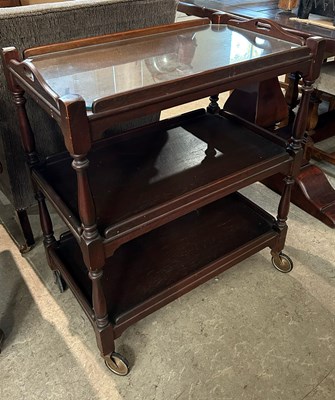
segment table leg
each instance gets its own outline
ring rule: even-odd
[[[0,354],[1,352],[2,346],[5,336],[4,337],[4,333],[0,328]]]
[[[30,223],[27,212],[25,209],[17,209],[16,211],[20,225],[25,241],[25,242],[20,248],[21,253],[25,253],[29,251],[35,243],[34,237]]]

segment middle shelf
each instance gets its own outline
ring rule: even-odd
[[[232,118],[209,114],[202,110],[191,113],[106,139],[101,143],[97,143],[88,156],[90,163],[88,170],[90,184],[96,209],[98,229],[107,242],[122,244],[209,203],[217,200],[247,185],[279,172],[287,173],[292,160],[286,149],[287,143],[275,138],[272,134],[254,126],[241,123]],[[33,170],[33,178],[54,206],[62,207],[68,211],[62,213],[66,223],[73,228],[72,232],[80,232],[76,191],[77,191],[76,175],[71,166],[72,159],[67,153],[49,158],[41,168]]]

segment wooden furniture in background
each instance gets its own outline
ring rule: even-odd
[[[312,82],[317,76],[324,41],[309,39],[305,45],[298,37],[288,35],[274,23],[264,25],[263,21],[249,21],[243,24],[222,14],[212,14],[213,25],[204,19],[30,49],[25,52],[23,61],[15,48],[4,49],[3,56],[8,85],[12,94],[22,132],[22,139],[38,200],[45,247],[50,266],[66,280],[93,326],[100,351],[108,367],[117,374],[126,375],[129,366],[123,356],[115,352],[115,340],[127,327],[202,283],[262,249],[270,246],[273,266],[282,272],[289,272],[293,264],[289,257],[282,252],[285,244],[291,190],[302,159],[302,143]],[[294,70],[305,80],[300,108],[289,140],[283,140],[270,132],[225,111],[217,114],[214,106],[105,138],[105,131],[115,124],[208,96],[215,102],[216,94],[248,83],[276,77]],[[26,114],[24,91],[60,125],[68,152],[41,160],[36,152],[34,136]],[[285,175],[285,184],[278,206],[276,219],[237,191],[241,188],[280,172]],[[44,197],[49,200],[70,230],[56,240]],[[129,81],[129,67],[133,76]]]
[[[335,25],[335,6],[334,1],[320,0],[300,0],[299,3],[298,13],[298,17],[304,19],[308,19],[310,14],[314,14],[327,17],[333,19]]]
[[[327,149],[323,150],[318,147],[317,143],[329,138],[334,137],[334,110],[333,112],[335,88],[333,75],[335,71],[333,62],[326,62],[324,61],[321,66],[319,78],[316,80],[309,107],[307,129],[304,144],[304,160],[294,188],[292,194],[292,198],[294,203],[332,228],[335,228],[335,191],[323,172],[320,168],[309,162],[311,158],[319,160],[323,160],[331,163],[335,163],[335,154]],[[287,101],[291,108],[295,108],[298,103],[298,97],[299,77],[295,75],[291,75],[289,81],[289,85],[286,91]],[[326,44],[323,59],[327,60],[330,56],[330,60],[335,54],[335,43],[334,39],[326,38]],[[282,185],[279,179],[267,180],[267,185],[277,191],[281,191]],[[322,102],[321,113],[319,115],[319,109]],[[307,37],[305,32],[300,32]],[[328,110],[324,109],[328,104]]]
[[[14,7],[19,6],[21,5],[20,0],[0,0],[0,8],[3,7]]]
[[[278,8],[286,11],[290,11],[296,7],[297,7],[299,0],[279,0],[278,4]]]
[[[306,159],[308,160],[312,158],[315,159],[328,162],[335,165],[335,153],[334,149],[329,151],[320,147],[320,143],[329,138],[334,136],[335,128],[335,61],[326,62],[323,63],[319,79],[315,82],[315,89],[312,98],[310,115],[308,128],[309,132],[308,140],[305,146]],[[326,105],[328,107],[324,109]]]
[[[187,14],[202,17],[207,17],[223,10],[228,10],[231,15],[236,12],[235,18],[243,20],[254,15],[258,15],[263,17],[267,17],[279,23],[289,32],[306,39],[312,36],[323,36],[326,40],[325,57],[330,54],[335,54],[334,50],[335,42],[335,30],[312,24],[307,24],[302,22],[296,18],[291,20],[292,15],[288,13],[283,13],[274,6],[273,2],[268,2],[268,7],[264,7],[264,3],[258,5],[254,3],[247,5],[247,2],[240,2],[238,4],[228,3],[220,3],[210,0],[203,1],[197,0],[195,5],[193,0],[188,0],[188,2],[179,2],[178,9]],[[335,228],[335,190],[330,183],[325,174],[321,169],[305,160],[301,168],[300,172],[296,177],[294,186],[292,190],[291,201],[299,207],[308,213],[321,221],[331,228]],[[253,95],[247,96],[253,101],[247,105],[245,96],[241,102],[239,99],[234,100],[236,104],[244,104],[244,108],[249,114],[244,116],[248,118],[257,115],[256,106],[261,112],[264,106],[267,111],[269,105],[265,98],[260,93],[253,90]],[[269,187],[280,194],[283,187],[283,176],[274,176],[262,182]],[[291,98],[287,101],[291,105],[296,103],[292,99],[298,95],[297,86],[296,75],[292,74],[290,77],[291,84],[287,87],[289,94],[286,90],[286,98]],[[334,134],[330,127],[326,129],[328,134]],[[258,102],[258,98],[265,100],[265,104]],[[241,108],[237,106],[235,112],[240,112]],[[278,89],[275,85],[274,90]],[[285,132],[281,133],[286,136]],[[262,84],[258,87],[262,88]],[[275,119],[272,123],[276,123]]]

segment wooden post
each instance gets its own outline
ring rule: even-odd
[[[26,154],[27,160],[30,167],[39,163],[39,160],[36,152],[35,145],[35,141],[34,137],[27,114],[25,106],[26,100],[24,96],[24,90],[17,84],[9,70],[7,68],[11,60],[15,60],[20,61],[18,50],[13,47],[9,47],[2,50],[2,58],[4,66],[4,70],[7,83],[8,87],[12,94],[17,113],[20,133],[22,145]]]
[[[65,141],[66,146],[73,159],[72,166],[76,173],[77,177],[77,195],[78,209],[83,229],[81,237],[81,249],[84,261],[89,271],[89,277],[92,282],[92,302],[97,330],[97,337],[98,345],[103,353],[102,346],[100,333],[106,329],[109,331],[110,324],[108,314],[106,299],[103,286],[103,270],[105,263],[105,255],[102,240],[97,228],[95,204],[92,194],[88,176],[89,162],[87,158],[87,154],[91,148],[90,128],[87,118],[86,107],[84,99],[79,96],[71,96],[63,96],[59,101],[61,114],[61,126]],[[113,340],[111,340],[110,350],[114,348]]]

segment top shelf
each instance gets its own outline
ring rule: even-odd
[[[95,100],[154,85],[158,83],[165,83],[221,68],[227,68],[235,64],[244,63],[260,58],[293,50],[301,47],[290,42],[226,25],[206,24],[176,30],[129,38],[125,37],[110,42],[48,53],[34,56],[29,58],[47,84],[61,97],[68,94],[78,93],[84,98],[87,108],[92,109]]]
[[[221,20],[221,16],[215,24],[206,19],[179,23],[102,36],[28,49],[24,53],[25,60],[21,61],[16,48],[8,48],[2,53],[13,92],[19,87],[33,98],[61,127],[67,149],[72,154],[82,154],[90,151],[92,143],[104,138],[104,132],[115,124],[151,115],[172,107],[217,94],[245,85],[266,80],[288,73],[297,72],[310,83],[317,77],[323,56],[321,39],[311,38],[305,40],[288,34],[273,22],[265,20],[254,20],[240,21],[235,19]]]
[[[69,104],[77,103],[76,109],[84,108],[90,122],[91,141],[100,139],[104,130],[112,123],[120,122],[150,114],[172,107],[229,90],[241,85],[274,77],[291,72],[298,72],[304,75],[309,74],[314,51],[300,38],[287,34],[271,21],[261,20],[240,21],[229,20],[215,24],[206,19],[197,20],[114,34],[28,49],[24,53],[25,60],[20,63],[18,55],[13,48],[6,49],[5,57],[8,62],[8,68],[19,85],[25,90],[61,125],[62,121],[62,110],[69,108]]]

